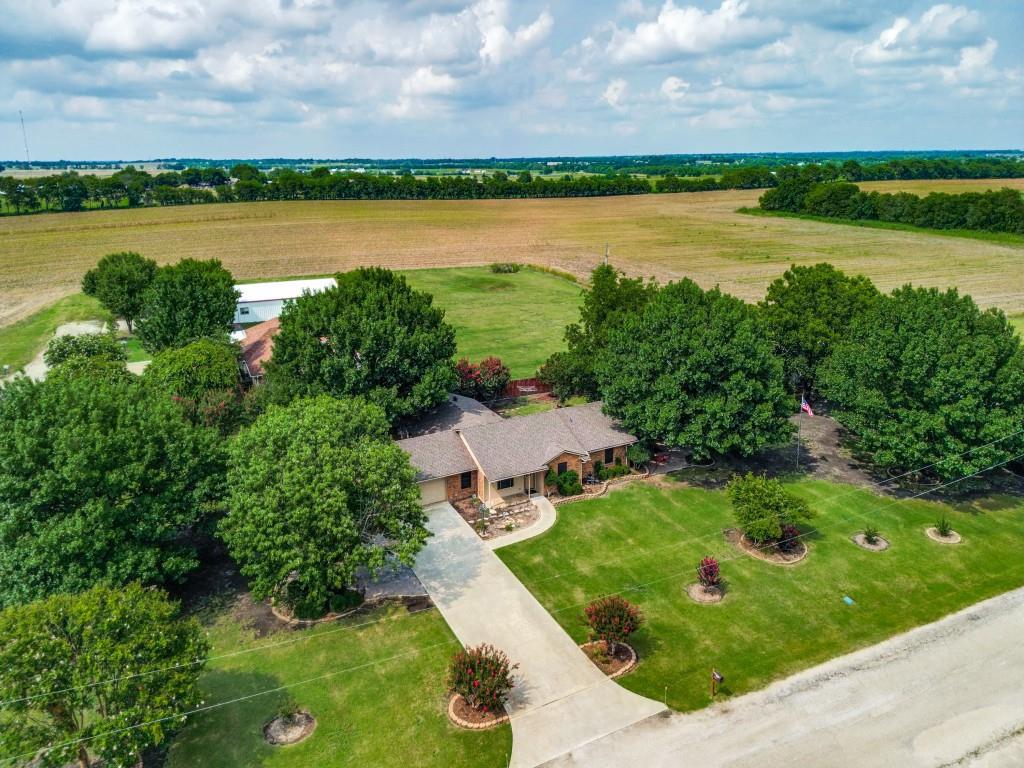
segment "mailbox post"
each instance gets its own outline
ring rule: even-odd
[[[716,694],[719,686],[724,680],[724,676],[720,674],[714,667],[711,671],[711,697],[713,698]]]

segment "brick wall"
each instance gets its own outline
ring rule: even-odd
[[[567,471],[574,471],[580,476],[581,482],[583,477],[581,460],[577,455],[569,453],[563,453],[548,464],[549,469],[557,473],[557,468],[559,463],[564,462],[567,464]],[[547,494],[554,486],[548,486],[545,480],[543,493]]]
[[[469,487],[465,489],[461,488],[461,475],[454,475],[446,478],[446,493],[448,501],[457,501],[468,498],[477,493],[478,477],[477,479],[478,472],[474,469],[471,473],[471,481]]]
[[[590,453],[590,458],[583,466],[583,477],[594,472],[594,462],[600,462],[605,465],[605,454],[604,449]],[[627,446],[618,446],[613,449],[613,461],[609,464],[614,465],[617,458],[622,465],[627,465],[627,460],[626,456]]]

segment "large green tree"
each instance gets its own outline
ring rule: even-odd
[[[362,396],[382,406],[390,419],[410,416],[439,405],[456,383],[453,359],[456,347],[454,331],[444,320],[444,311],[434,306],[431,294],[413,290],[402,276],[381,268],[365,268],[337,275],[337,287],[300,298],[284,307],[267,376],[295,395],[310,395],[322,392],[337,396]]]
[[[100,259],[96,267],[90,270],[84,275],[82,283],[83,292],[97,298],[104,307],[117,317],[122,318],[131,333],[135,320],[142,314],[145,293],[154,279],[157,269],[156,261],[145,258],[134,252],[120,252],[106,255]]]
[[[180,619],[178,607],[159,592],[132,584],[120,589],[100,585],[78,595],[56,595],[47,599],[0,611],[0,723],[0,750],[6,755],[26,755],[19,765],[64,766],[73,762],[85,768],[101,761],[104,766],[137,766],[145,750],[164,743],[185,723],[185,713],[201,704],[197,681],[209,648],[197,621]]]
[[[609,333],[607,345],[596,364],[597,378],[606,411],[621,420],[627,428],[644,438],[662,441],[673,446],[690,446],[698,459],[733,451],[746,455],[789,439],[792,429],[788,419],[794,404],[784,385],[782,363],[773,351],[754,308],[716,288],[707,292],[688,279],[664,286],[639,313],[631,314]]]
[[[622,323],[626,317],[640,311],[657,292],[657,286],[653,281],[647,282],[637,278],[629,278],[608,264],[603,264],[593,270],[589,287],[584,294],[579,321],[566,327],[565,338],[567,349],[553,354],[540,370],[540,378],[552,386],[553,393],[562,401],[577,394],[593,398],[600,395],[595,370],[595,360],[607,344],[610,332]]]
[[[120,584],[135,580],[154,584],[179,580],[197,565],[195,550],[186,535],[210,515],[219,496],[223,470],[222,450],[215,432],[188,424],[177,405],[130,375],[97,376],[68,373],[36,382],[22,376],[0,390],[0,561],[0,606],[33,600],[58,592],[74,592],[101,582]]]
[[[332,596],[351,586],[357,567],[380,568],[391,554],[408,565],[428,537],[415,476],[407,455],[390,439],[388,422],[382,408],[359,399],[320,395],[296,400],[286,407],[273,405],[235,439],[231,447],[228,474],[229,512],[220,525],[220,532],[257,598],[274,597],[306,616],[321,613]]]
[[[852,324],[849,334],[819,370],[819,388],[833,405],[833,414],[853,435],[858,449],[872,456],[877,467],[905,472],[933,464],[927,474],[947,479],[970,473],[1024,453],[1024,435],[1017,434],[1024,423],[1024,352],[1018,337],[1002,312],[994,309],[981,311],[969,296],[960,296],[955,289],[944,291],[906,286],[875,302],[869,311]]]
[[[138,321],[138,334],[147,350],[154,352],[171,347],[179,347],[204,337],[226,339],[234,318],[238,296],[231,273],[217,260],[198,261],[193,259],[184,259],[176,264],[160,267],[145,293],[142,318]]]
[[[769,285],[765,298],[760,304],[765,324],[777,351],[784,361],[788,384],[795,387],[814,387],[817,368],[832,351],[836,343],[843,338],[853,321],[864,313],[878,297],[879,293],[870,280],[863,276],[850,277],[826,262],[811,266],[793,266]]]
[[[239,366],[239,349],[230,342],[206,338],[196,341],[179,348],[170,348],[156,354],[143,375],[144,379],[174,398],[193,422],[218,427],[228,432],[239,418],[242,394]]]

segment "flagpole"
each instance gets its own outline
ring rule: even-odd
[[[802,406],[803,402],[803,397],[802,395],[801,407],[798,413],[798,432],[796,440],[796,471],[799,472],[800,462],[800,453],[802,430],[802,422],[803,410]]]

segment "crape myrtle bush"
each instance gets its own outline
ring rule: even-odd
[[[504,652],[488,644],[483,644],[456,652],[452,659],[449,672],[448,685],[450,691],[462,696],[471,707],[485,713],[491,712],[499,713],[514,685],[513,672],[519,665],[512,663]]]
[[[594,601],[587,605],[584,611],[585,620],[590,627],[592,639],[605,642],[610,653],[614,653],[618,644],[626,641],[628,637],[641,627],[645,619],[640,609],[618,595],[611,595]]]

